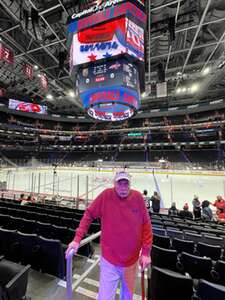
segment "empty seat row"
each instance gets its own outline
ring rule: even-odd
[[[34,221],[29,219],[14,217],[7,215],[1,215],[0,213],[0,227],[2,227],[8,229],[14,229],[19,230],[23,232],[30,233],[36,232],[37,223],[44,223],[49,222],[46,224],[52,225],[69,228],[76,229],[79,225],[80,221],[75,219],[62,218],[58,219],[52,218],[49,216],[44,217],[40,220]],[[94,233],[100,231],[100,224],[98,223],[92,223],[89,229],[89,233]]]
[[[220,284],[225,285],[225,262],[221,260],[216,261],[215,265],[213,265],[212,259],[208,257],[201,257],[185,252],[179,253],[175,250],[171,249],[167,249],[161,248],[157,246],[153,246],[151,254],[152,262],[152,266],[156,266],[161,268],[165,268],[170,270],[184,274],[188,273],[192,278],[197,279],[205,279]]]
[[[55,239],[59,239],[63,244],[67,245],[73,238],[75,234],[75,229],[61,226],[53,225],[49,223],[35,222],[33,221],[16,218],[10,217],[10,223],[3,225],[0,229],[1,230],[10,230],[19,231],[24,233],[33,234],[33,233],[46,238]],[[100,229],[99,224],[92,224],[90,225],[88,233],[91,234],[100,231]]]
[[[200,227],[204,227],[209,229],[213,229],[224,230],[225,226],[225,224],[218,224],[217,221],[210,221],[196,220],[184,219],[177,217],[167,215],[159,214],[150,214],[152,222],[153,223],[161,225],[166,222],[168,222],[171,224],[169,225],[176,224],[174,225],[192,226],[196,226],[197,231]]]
[[[7,215],[0,215],[0,226],[10,229],[17,229],[28,233],[33,232],[33,228],[37,227],[36,226],[36,223],[44,223],[48,222],[48,224],[70,228],[76,229],[79,225],[80,221],[79,221],[75,219],[59,219],[60,222],[54,222],[55,220],[46,216],[44,219],[44,217],[36,220],[32,220],[24,218],[14,217]]]
[[[50,216],[50,218],[55,219],[55,222],[60,222],[60,219],[63,218],[72,219],[74,218],[80,221],[83,216],[82,214],[72,213],[62,213],[59,211],[49,211],[51,210],[45,211],[32,211],[24,209],[25,206],[23,206],[23,209],[8,208],[4,207],[0,207],[0,214],[6,214],[11,215],[15,217],[20,217],[34,220],[39,219],[40,221],[48,216]]]
[[[216,236],[223,236],[224,234],[224,227],[222,228],[213,228],[206,226],[199,225],[195,224],[196,225],[192,225],[185,223],[174,223],[170,221],[164,221],[156,220],[152,219],[152,226],[164,229],[168,230],[167,229],[179,231],[189,231],[193,232],[197,234],[204,233]]]
[[[41,236],[37,236],[37,234],[28,234],[17,232],[14,230],[8,230],[0,229],[0,255],[4,255],[8,259],[15,262],[20,262],[23,264],[30,264],[35,270],[44,272],[58,277],[63,279],[65,275],[65,251],[67,246],[62,244],[60,240],[56,239],[48,239]],[[78,250],[78,254],[89,257],[93,254],[93,249],[90,243],[83,246]],[[71,241],[73,237],[71,232],[71,237],[68,239]]]
[[[184,240],[176,238],[172,239],[171,239],[167,236],[154,235],[153,238],[153,244],[159,247],[166,249],[175,249],[178,253],[185,252],[196,255],[209,257],[213,260],[224,259],[224,250],[221,246],[217,245],[208,245],[210,244],[200,242],[196,244],[195,243],[194,241]]]
[[[18,300],[25,299],[27,286],[29,269],[30,269],[30,265],[24,266],[7,260],[2,257],[0,257],[0,300]]]
[[[189,300],[193,299],[198,300],[225,300],[225,288],[224,286],[212,283],[205,280],[199,280],[196,290],[193,287],[193,279],[189,276],[185,276],[173,271],[157,267],[153,267],[152,270],[151,277],[148,281],[148,299],[155,300],[166,300],[170,299],[177,300]]]
[[[217,236],[207,234],[207,233],[200,234],[196,234],[195,232],[184,230],[185,231],[171,229],[169,228],[165,229],[157,227],[158,226],[153,225],[153,234],[164,236],[168,236],[172,239],[175,238],[188,240],[193,241],[196,243],[201,242],[213,245],[219,245],[224,248],[225,244],[225,236],[215,237]]]

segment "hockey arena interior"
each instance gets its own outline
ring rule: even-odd
[[[225,299],[225,0],[0,0],[0,300],[86,300],[90,299],[109,300],[220,300]],[[121,171],[129,176],[130,189],[138,191],[150,219],[152,241],[148,255],[151,262],[144,271],[138,265],[132,297],[123,296],[119,284],[114,295],[104,299],[98,295],[100,284],[101,239],[103,230],[101,218],[93,219],[79,246],[78,252],[69,259],[65,254],[78,229],[84,216],[96,197],[116,184],[116,177]]]

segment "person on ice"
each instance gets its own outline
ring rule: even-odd
[[[114,187],[106,189],[94,200],[86,210],[77,230],[73,241],[68,246],[66,253],[66,258],[72,248],[77,253],[80,242],[88,230],[89,226],[94,219],[101,218],[101,248],[100,271],[100,283],[98,296],[98,300],[114,300],[115,298],[118,283],[121,282],[120,300],[132,300],[135,284],[135,280],[138,268],[138,260],[142,270],[148,267],[151,262],[150,254],[153,240],[152,229],[149,215],[147,211],[143,197],[139,192],[130,188],[130,175],[124,171],[116,172],[114,179]]]

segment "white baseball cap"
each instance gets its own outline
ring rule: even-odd
[[[131,177],[130,176],[127,172],[123,171],[120,171],[115,174],[114,181],[116,181],[116,182],[120,180],[124,179],[130,182],[131,181]]]

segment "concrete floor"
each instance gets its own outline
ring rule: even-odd
[[[31,297],[32,300],[66,300],[66,290],[65,286],[66,282],[50,275],[41,273],[31,270],[29,274],[29,277],[27,289],[27,296]],[[79,286],[73,290],[73,300],[80,300],[97,299],[98,288],[99,284],[99,269],[97,265],[89,274]],[[87,259],[86,257],[77,256],[74,258],[73,273],[73,283],[78,279],[80,275],[84,273],[99,257],[100,252],[99,245],[95,243],[95,253],[91,259]],[[136,300],[141,300],[141,275],[139,269],[138,276],[136,282],[135,293],[133,299]],[[119,298],[119,288],[117,291],[116,300],[120,299]],[[146,279],[147,279],[147,275],[145,275]],[[147,280],[146,281],[146,287],[147,285]]]

